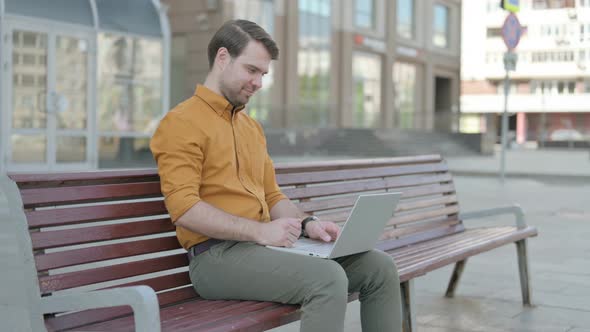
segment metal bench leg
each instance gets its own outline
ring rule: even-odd
[[[414,287],[413,280],[409,280],[402,283],[401,284],[402,305],[403,323],[403,332],[410,332],[417,331],[415,324],[416,324],[414,308]]]
[[[466,263],[466,259],[459,261],[456,263],[448,285],[447,290],[445,294],[446,297],[450,298],[454,297],[454,294],[459,281],[464,269]]]
[[[529,275],[529,267],[528,260],[526,243],[526,239],[523,239],[516,242],[519,269],[521,288],[522,295],[523,305],[527,306],[531,306],[531,289]]]

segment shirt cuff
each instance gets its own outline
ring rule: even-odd
[[[174,223],[183,215],[193,206],[201,200],[198,194],[195,194],[194,191],[189,188],[185,188],[174,193],[170,195],[165,198],[165,204],[170,216],[172,222]]]

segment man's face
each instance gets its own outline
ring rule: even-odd
[[[268,71],[271,59],[270,55],[261,43],[256,41],[250,41],[242,53],[238,57],[231,59],[222,71],[220,76],[219,87],[222,94],[232,105],[237,106],[245,105],[253,94],[262,87],[262,78]]]

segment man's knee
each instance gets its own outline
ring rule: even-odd
[[[330,260],[326,260],[321,264],[317,265],[313,271],[313,295],[323,295],[340,299],[346,301],[348,294],[348,279],[344,270],[337,262]]]
[[[391,256],[381,251],[377,250],[373,250],[364,254],[363,260],[366,267],[365,271],[371,271],[372,277],[378,279],[383,282],[392,283],[396,284],[399,283],[399,277],[397,268]]]

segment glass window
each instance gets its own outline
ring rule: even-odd
[[[162,48],[160,40],[153,40],[109,34],[99,34],[99,43],[98,67],[99,75],[99,99],[98,106],[99,130],[103,132],[121,132],[150,135],[155,129],[162,114],[162,91],[161,87],[162,73]]]
[[[34,32],[14,30],[13,35],[13,60],[20,59],[13,62],[14,64],[12,72],[14,82],[18,82],[13,88],[13,99],[12,128],[19,129],[39,129],[46,128],[47,123],[46,102],[46,98],[47,84],[46,80],[47,70],[47,63],[43,62],[26,64],[24,59],[33,59],[38,56],[41,60],[46,60],[47,51],[48,35]]]
[[[248,0],[246,1],[236,1],[234,14],[235,18],[244,18],[255,22],[267,31],[270,35],[274,37],[274,1],[270,0]],[[262,79],[262,87],[249,101],[246,107],[248,114],[259,122],[264,126],[270,126],[270,115],[272,107],[272,88],[274,80],[274,62],[271,62],[269,71]]]
[[[433,44],[438,47],[443,48],[447,48],[449,45],[449,9],[447,6],[440,4],[435,4],[434,9],[434,21],[433,28],[434,26],[433,37]]]
[[[134,137],[112,136],[102,136],[99,142],[99,168],[112,168],[151,167],[156,167],[149,145],[150,137]]]
[[[397,128],[408,129],[413,129],[415,121],[414,117],[416,105],[416,86],[417,72],[416,65],[408,63],[396,62],[393,67],[393,72],[394,90],[395,124]]]
[[[355,0],[354,22],[357,27],[362,28],[374,30],[376,26],[376,18],[375,11],[376,13],[375,4],[375,0]]]
[[[298,62],[299,92],[299,106],[294,116],[298,126],[309,127],[323,127],[328,126],[331,106],[330,93],[330,87],[331,83],[330,76],[331,61],[330,57],[331,47],[331,0],[301,0],[298,2],[299,8],[299,39]]]
[[[88,72],[88,46],[86,40],[70,37],[57,36],[56,41],[56,79],[55,88],[57,93],[56,97],[57,111],[56,115],[57,119],[57,124],[59,129],[87,129],[87,75],[83,74]]]
[[[381,58],[379,55],[360,52],[353,53],[353,127],[370,128],[378,127],[380,121],[381,86]]]
[[[11,138],[12,158],[12,162],[19,163],[42,163],[46,162],[47,153],[46,146],[47,143],[45,134],[27,135],[13,134]]]
[[[414,39],[414,0],[397,0],[397,32],[398,36],[408,39]]]

